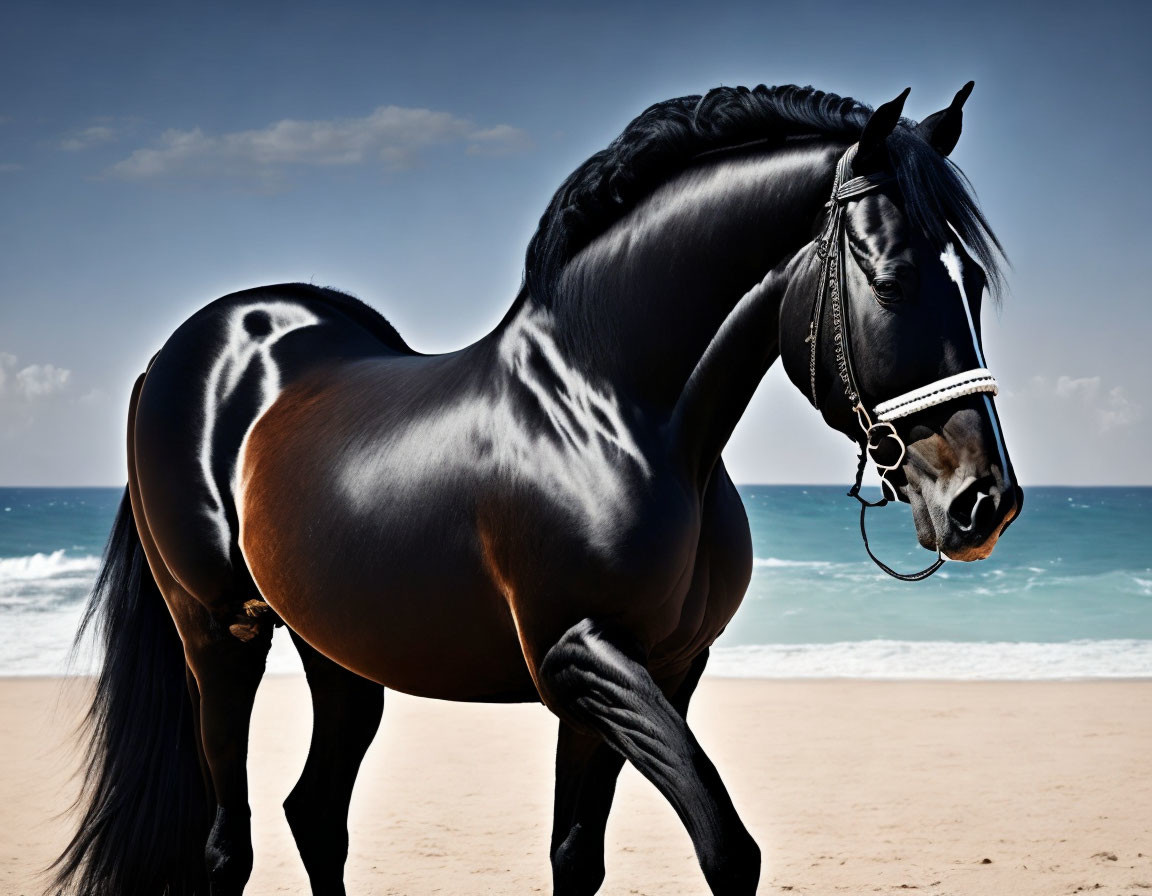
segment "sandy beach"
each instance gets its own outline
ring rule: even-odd
[[[1152,894],[1152,682],[965,683],[703,680],[689,719],[717,765],[765,857],[760,892],[806,894],[923,891],[934,896]],[[548,859],[554,719],[540,706],[463,706],[388,694],[383,731],[368,754],[351,810],[350,894],[514,894],[550,892]],[[7,678],[0,688],[0,893],[37,893],[36,873],[59,849],[70,832],[67,820],[57,817],[73,793],[69,734],[84,694],[85,680]],[[310,722],[306,686],[299,676],[267,677],[256,705],[250,759],[256,860],[248,894],[307,894],[306,879],[279,807],[304,762]],[[646,781],[626,768],[609,827],[605,894],[707,894],[687,837],[672,812]]]

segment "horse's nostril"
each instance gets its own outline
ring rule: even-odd
[[[959,528],[964,531],[979,530],[991,523],[995,515],[996,502],[992,495],[992,484],[986,478],[975,481],[954,498],[949,508],[949,515]]]

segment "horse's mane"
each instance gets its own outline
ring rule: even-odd
[[[554,195],[527,249],[525,272],[526,289],[538,302],[549,303],[557,277],[569,261],[663,182],[689,166],[700,154],[755,141],[769,144],[800,136],[826,136],[851,142],[858,138],[873,109],[851,98],[796,85],[761,87],[720,87],[701,95],[680,97],[652,105],[631,122],[609,146],[589,158],[568,177]],[[910,218],[941,246],[953,239],[949,225],[985,268],[991,285],[999,285],[1002,248],[980,210],[964,175],[914,132],[915,122],[904,119],[888,140],[889,153]]]

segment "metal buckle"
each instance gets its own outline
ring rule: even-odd
[[[885,421],[878,421],[867,429],[867,449],[871,460],[877,468],[885,473],[898,469],[906,456],[906,447],[892,423]],[[890,463],[884,463],[879,460],[876,454],[887,439],[893,439],[899,448],[896,460]]]
[[[894,425],[886,421],[877,421],[867,428],[865,445],[868,456],[877,469],[884,498],[891,501],[899,501],[897,490],[887,479],[887,475],[900,467],[907,454],[906,445],[897,433]],[[877,453],[888,438],[895,441],[899,449],[895,460],[890,463],[884,463],[877,457]]]

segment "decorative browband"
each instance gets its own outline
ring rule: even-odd
[[[879,421],[891,421],[969,394],[985,393],[998,394],[998,385],[990,371],[984,368],[978,368],[941,379],[878,404],[874,410]]]

